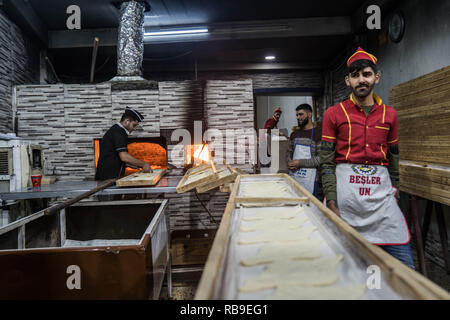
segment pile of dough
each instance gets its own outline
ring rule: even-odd
[[[251,292],[273,288],[287,284],[291,284],[307,286],[324,286],[334,284],[338,279],[337,267],[343,258],[343,254],[334,256],[310,260],[292,260],[287,263],[286,261],[278,261],[268,264],[267,268],[259,275],[247,281],[239,290],[242,292]]]
[[[288,187],[279,182],[273,181],[265,181],[263,182],[249,182],[241,185],[241,189],[239,195],[241,197],[261,197],[286,198],[286,197],[290,198],[295,196],[290,191]]]
[[[308,226],[297,229],[284,229],[266,228],[263,230],[257,232],[257,235],[254,235],[243,237],[242,234],[237,244],[249,244],[262,243],[276,241],[299,241],[308,239],[311,233],[316,230],[316,227],[312,227]],[[267,224],[271,222],[270,220],[266,220]]]
[[[366,285],[351,285],[342,287],[334,286],[319,287],[307,286],[300,286],[290,283],[284,283],[284,284],[277,286],[273,295],[270,296],[266,299],[275,300],[356,300],[362,298],[366,291]]]
[[[295,218],[298,214],[302,212],[304,209],[303,207],[287,207],[280,211],[277,212],[272,209],[268,208],[261,208],[261,210],[255,214],[245,214],[242,218],[243,221],[263,220],[270,219],[291,219]]]
[[[276,261],[283,261],[288,264],[290,259],[312,259],[321,257],[321,253],[319,248],[320,240],[306,240],[308,241],[290,242],[286,243],[280,242],[273,242],[265,244],[258,252],[255,256],[241,261],[241,265],[246,266],[252,266],[260,264],[270,263]]]
[[[297,229],[301,227],[308,219],[305,215],[297,218],[291,219],[275,219],[257,220],[251,223],[248,223],[244,226],[241,225],[240,230],[242,232],[249,232],[254,231],[265,230],[270,228],[273,229],[288,230]]]

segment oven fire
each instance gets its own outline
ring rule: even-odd
[[[195,145],[186,145],[185,148],[185,167],[191,167],[191,166],[195,167],[208,162],[211,161],[212,157],[211,158],[211,153],[207,144],[197,144]]]

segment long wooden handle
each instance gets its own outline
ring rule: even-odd
[[[111,180],[106,180],[106,182],[105,183],[82,194],[76,197],[50,207],[45,210],[44,213],[46,215],[50,215],[63,209],[89,196],[110,186],[115,184],[115,183],[117,179],[109,179]]]

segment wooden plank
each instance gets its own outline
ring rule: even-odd
[[[238,174],[236,170],[235,170],[231,167],[227,165],[223,166],[218,166],[217,176],[217,180],[212,181],[201,185],[196,188],[198,193],[202,193],[211,190],[220,186],[226,183],[229,183],[234,182]]]
[[[390,95],[394,97],[401,96],[406,93],[410,92],[414,92],[415,89],[420,88],[421,85],[428,83],[433,83],[440,80],[444,79],[448,79],[450,72],[450,66],[445,67],[433,72],[414,79],[408,81],[391,88],[390,91]]]
[[[228,201],[211,249],[207,260],[198,286],[196,291],[195,298],[197,300],[211,299],[213,295],[214,287],[217,278],[219,274],[220,267],[223,262],[227,244],[230,225],[232,214],[235,207],[235,200],[239,185],[241,175],[238,175]]]
[[[177,193],[183,193],[191,190],[206,183],[213,181],[217,179],[217,173],[214,172],[210,164],[206,164],[199,167],[189,169],[183,177],[182,179],[176,187]]]
[[[396,105],[405,101],[402,99],[407,99],[417,94],[426,95],[432,94],[437,89],[444,89],[448,88],[449,82],[448,84],[448,79],[443,78],[435,81],[429,82],[425,84],[419,84],[411,90],[403,93],[395,93],[395,97],[393,101],[389,102],[394,106],[398,106]],[[412,100],[406,100],[410,102]]]
[[[148,186],[152,186],[157,184],[161,178],[166,172],[166,169],[155,169],[152,173],[148,173],[138,172],[120,179],[116,181],[116,186],[121,187],[125,187]]]
[[[442,197],[438,195],[429,192],[428,190],[424,191],[409,185],[404,185],[400,184],[400,190],[401,190],[407,193],[414,195],[443,204],[450,206],[450,199],[448,198]]]
[[[380,268],[386,280],[394,290],[401,294],[410,296],[414,299],[450,299],[450,294],[432,282],[402,263],[380,248],[370,243],[344,221],[338,217],[328,208],[324,204],[314,197],[285,173],[283,178],[291,184],[296,189],[309,198],[311,203],[315,205],[338,229],[342,234],[372,262]],[[221,266],[224,262],[226,251],[229,239],[229,231],[232,215],[236,205],[236,196],[240,186],[241,181],[247,177],[247,175],[239,175],[236,180],[215,239],[209,255],[198,287],[196,292],[195,299],[212,299],[216,283],[222,283],[217,281],[220,271]],[[280,175],[272,175],[276,177]]]
[[[395,101],[395,105],[391,102],[395,108],[400,110],[405,108],[409,106],[415,106],[419,105],[424,102],[427,104],[432,101],[436,101],[438,103],[439,101],[446,100],[445,98],[448,97],[450,90],[450,83],[446,82],[448,83],[441,84],[426,90],[420,90],[416,93],[413,93],[399,97],[397,101]]]
[[[234,184],[232,183],[225,183],[225,184],[220,186],[219,188],[220,192],[227,193],[231,193],[231,191],[233,187]]]
[[[399,128],[398,128],[400,160],[446,166],[450,166],[450,80],[450,65],[441,69],[393,87],[390,91],[390,101],[397,111]],[[447,203],[448,179],[444,179],[434,172],[416,167],[412,168],[400,166],[400,190],[411,192],[416,195],[425,196],[429,199],[438,199]]]

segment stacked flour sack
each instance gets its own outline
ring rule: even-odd
[[[308,206],[287,206],[280,208],[261,208],[250,210],[245,210],[241,218],[238,241],[239,246],[259,245],[256,254],[240,261],[241,266],[249,268],[259,265],[264,265],[264,270],[246,281],[238,290],[242,293],[255,293],[259,291],[268,290],[272,292],[266,299],[296,299],[300,300],[315,299],[328,300],[339,299],[359,299],[365,294],[365,285],[337,285],[339,278],[338,268],[343,259],[342,254],[324,256],[321,247],[324,241],[320,234],[311,222],[305,212]]]

